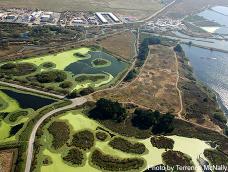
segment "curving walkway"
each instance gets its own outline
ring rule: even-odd
[[[25,171],[23,172],[30,172],[32,162],[33,158],[33,148],[35,140],[36,133],[41,124],[45,121],[44,120],[58,112],[69,109],[74,108],[74,107],[82,105],[87,102],[87,99],[85,97],[81,97],[72,100],[72,104],[56,109],[55,109],[52,111],[51,111],[40,118],[33,128],[32,132],[30,136],[28,145],[27,154],[27,158],[26,162]]]

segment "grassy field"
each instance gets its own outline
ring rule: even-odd
[[[126,32],[125,32],[115,35],[105,38],[99,41],[99,45],[100,45],[112,53],[127,60],[131,59],[136,55],[135,52],[135,43],[136,39],[134,34],[132,32],[128,31]]]
[[[133,137],[122,137],[129,141],[134,142],[139,142],[145,145],[147,150],[146,153],[139,155],[128,153],[126,153],[116,149],[114,149],[108,145],[109,141],[113,138],[109,137],[104,141],[95,140],[95,144],[90,151],[86,151],[86,161],[84,165],[77,167],[72,166],[65,163],[62,159],[62,154],[68,150],[69,142],[58,150],[54,150],[51,146],[52,138],[47,130],[48,126],[54,121],[62,121],[66,123],[70,126],[71,138],[73,133],[78,132],[84,130],[88,130],[95,133],[98,129],[98,127],[104,129],[106,133],[110,133],[116,137],[121,136],[109,130],[97,122],[93,120],[88,118],[81,110],[70,111],[63,114],[59,115],[59,117],[53,118],[42,128],[43,134],[38,141],[42,145],[40,150],[36,157],[37,159],[37,164],[34,172],[46,172],[53,171],[60,172],[64,170],[71,172],[76,170],[84,172],[88,171],[95,172],[101,171],[100,170],[91,166],[90,159],[90,153],[96,148],[98,148],[107,154],[117,157],[126,158],[131,158],[136,157],[145,159],[147,165],[152,165],[152,166],[160,164],[163,162],[161,154],[165,152],[165,149],[160,149],[153,147],[150,141],[150,138],[146,139],[136,139]],[[174,140],[174,149],[182,152],[192,157],[194,164],[197,164],[197,159],[198,155],[202,153],[206,149],[211,147],[201,140],[176,136],[170,136],[168,137]],[[49,157],[51,164],[44,164],[42,163],[45,157]],[[194,149],[193,145],[199,145]],[[144,171],[142,169],[135,171]],[[145,170],[146,166],[143,167]]]
[[[62,1],[56,0],[48,0],[50,1],[42,0],[29,0],[31,1],[23,0],[18,1],[16,0],[0,0],[0,6],[3,7],[14,7],[21,8],[19,7],[28,8],[38,8],[51,10],[62,11],[68,10],[79,11],[109,11],[120,12],[124,14],[144,17],[148,15],[148,13],[153,14],[155,11],[160,9],[162,5],[161,4],[159,0],[133,0],[129,1],[115,0],[106,0],[102,1],[98,0],[66,0]]]
[[[174,52],[168,48],[164,46],[152,46],[151,49],[151,53],[148,57],[146,64],[139,76],[136,80],[130,83],[127,87],[119,88],[115,89],[111,91],[107,91],[95,94],[94,96],[97,100],[101,97],[112,98],[110,99],[118,100],[121,102],[131,102],[157,110],[164,112],[177,112],[179,109],[179,102],[178,93],[175,86],[177,77],[176,72],[176,67],[175,63]]]

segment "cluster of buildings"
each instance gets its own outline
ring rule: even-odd
[[[55,25],[57,24],[60,17],[60,13],[43,11],[37,10],[19,9],[8,9],[6,10],[0,10],[0,22],[17,23],[24,23],[30,25],[37,25],[44,24]]]
[[[38,10],[20,9],[0,9],[0,22],[18,23],[22,23],[30,25],[49,25],[70,26],[83,26],[87,27],[95,25],[100,26],[104,25],[108,25],[123,24],[125,20],[125,18],[121,19],[122,17],[115,14],[111,12],[94,12],[96,13],[88,12],[72,12],[68,11],[60,13],[56,12],[51,12]]]
[[[158,20],[148,22],[144,27],[145,30],[148,30],[156,32],[161,32],[172,31],[176,31],[186,29],[186,27],[182,22],[181,20],[176,20],[168,18],[161,18],[157,19]]]

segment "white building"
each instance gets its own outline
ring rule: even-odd
[[[108,13],[108,14],[114,22],[119,23],[121,21],[112,13]]]
[[[108,22],[103,15],[104,14],[106,13],[98,12],[94,13],[96,14],[96,15],[103,24],[108,24]]]
[[[40,19],[41,22],[49,22],[51,20],[52,16],[48,14],[45,14],[41,16]]]

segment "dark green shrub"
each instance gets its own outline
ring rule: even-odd
[[[205,151],[204,149],[204,155],[209,161],[211,165],[223,166],[228,167],[228,156],[222,152],[221,152],[217,150],[210,149],[206,149]],[[220,170],[215,170],[215,172],[223,172]]]
[[[114,120],[119,122],[124,120],[126,117],[126,110],[121,104],[117,102],[113,102],[113,101],[106,99],[102,98],[96,102],[96,107],[90,111],[90,117],[97,119],[105,120],[110,119]]]
[[[112,171],[122,171],[139,170],[144,164],[144,160],[140,158],[126,158],[122,159],[117,157],[112,157],[114,156],[104,154],[104,153],[99,150],[94,150],[91,157],[91,163],[94,165],[98,167],[103,171],[103,170]]]
[[[155,136],[150,139],[152,140],[150,140],[153,146],[158,148],[159,149],[173,149],[174,145],[174,140],[163,136]]]
[[[83,89],[79,92],[80,95],[83,96],[93,93],[95,91],[92,87],[88,87]]]
[[[59,122],[54,122],[49,126],[48,130],[51,135],[52,133],[53,138],[52,143],[53,148],[56,149],[60,148],[67,142],[70,137],[70,129],[68,125],[64,122],[57,121]]]
[[[95,135],[97,139],[101,141],[105,141],[107,139],[108,135],[107,133],[100,131],[98,131],[98,133],[97,131]]]
[[[84,157],[82,151],[76,148],[73,148],[69,150],[66,156],[62,157],[64,158],[62,159],[68,163],[72,164],[73,165],[81,165],[83,163]]]
[[[38,82],[43,83],[59,82],[60,82],[64,81],[67,77],[67,74],[63,71],[55,70],[51,70],[53,71],[46,71],[36,75],[36,78]]]
[[[94,137],[93,133],[87,130],[85,130],[74,134],[73,137],[72,142],[72,146],[74,146],[84,150],[89,150],[94,144]]]
[[[129,141],[119,137],[115,137],[112,141],[109,142],[109,144],[112,148],[120,150],[127,153],[139,154],[143,154],[146,150],[146,148],[144,144],[140,143],[132,143]]]
[[[164,161],[165,165],[167,165],[171,167],[173,167],[175,172],[183,172],[183,170],[179,169],[178,166],[184,167],[189,166],[194,167],[194,165],[192,161],[191,157],[190,157],[187,155],[179,151],[175,151],[169,150],[168,151],[163,153],[162,155],[163,163]],[[196,170],[189,170],[189,172],[193,172]]]

